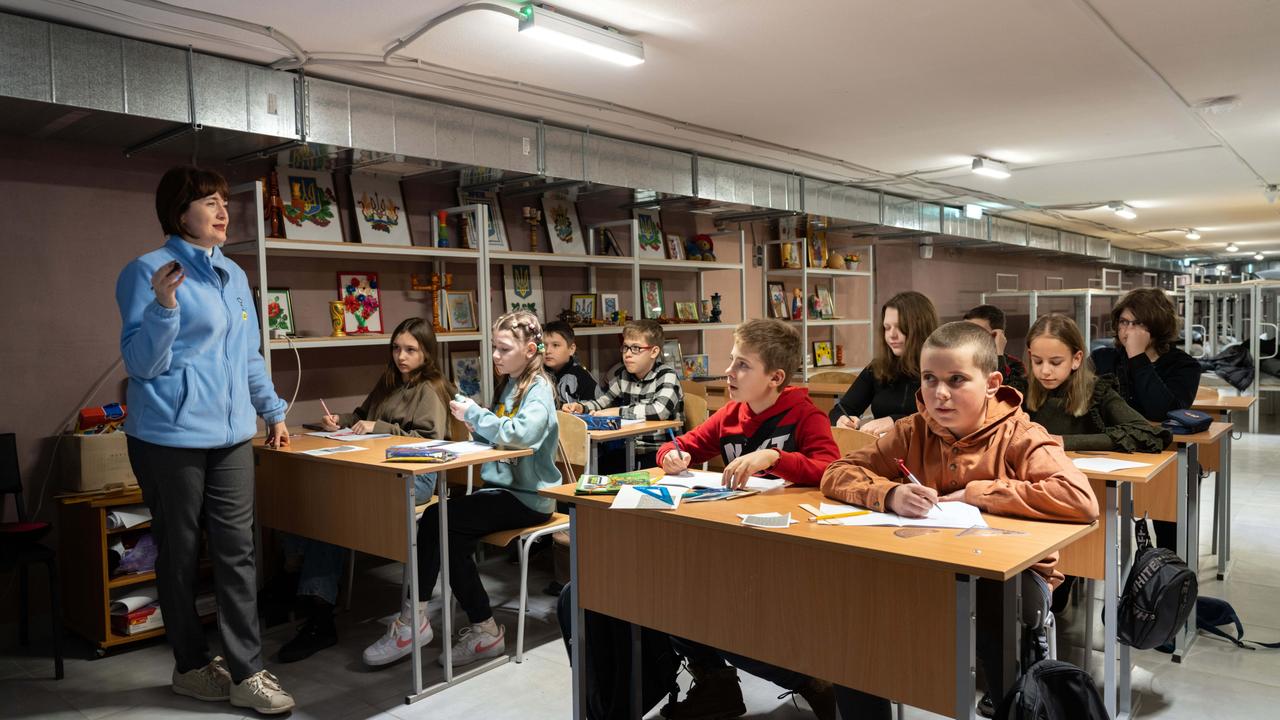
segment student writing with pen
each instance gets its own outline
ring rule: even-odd
[[[661,446],[656,457],[665,472],[675,474],[720,454],[726,464],[725,485],[740,489],[752,475],[767,474],[801,485],[817,485],[826,466],[839,456],[826,416],[810,400],[806,389],[789,386],[789,379],[801,364],[801,341],[798,331],[780,320],[754,319],[736,328],[730,363],[725,372],[729,402],[697,428]],[[667,718],[735,717],[746,712],[735,666],[805,697],[821,718],[834,718],[834,700],[830,685],[813,678],[678,638],[672,638],[676,651],[688,659],[694,684],[684,700],[666,705],[660,713]]]
[[[843,502],[914,518],[924,517],[938,501],[962,500],[988,513],[1038,520],[1087,523],[1098,517],[1098,503],[1085,477],[1067,458],[1059,442],[1024,413],[1020,392],[1002,384],[995,346],[988,332],[972,323],[962,321],[942,325],[925,339],[920,358],[921,388],[916,398],[918,413],[901,420],[875,442],[831,464],[820,483],[824,494]],[[1022,574],[1022,622],[1029,628],[1027,648],[1020,648],[1031,664],[1048,653],[1043,631],[1052,587],[1062,582],[1055,552]],[[1000,584],[982,579],[977,586],[977,653],[988,677],[988,698],[1003,698],[1007,688],[1001,687]],[[836,693],[842,717],[889,719],[889,701],[840,687]]]
[[[918,368],[921,346],[925,339],[938,325],[938,315],[931,301],[920,293],[909,291],[892,296],[882,307],[882,332],[878,337],[874,359],[858,376],[848,390],[836,402],[829,414],[831,425],[857,429],[877,435],[886,433],[894,422],[915,412],[915,394],[920,385]],[[862,421],[861,416],[869,407],[874,419]]]

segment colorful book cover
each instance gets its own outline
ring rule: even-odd
[[[650,486],[657,480],[646,471],[635,471],[608,475],[594,475],[584,474],[579,477],[575,490],[576,495],[616,495],[623,486]]]

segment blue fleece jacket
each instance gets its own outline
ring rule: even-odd
[[[170,236],[164,247],[135,259],[120,272],[115,293],[122,319],[121,349],[128,375],[126,433],[150,443],[179,448],[223,448],[253,438],[257,430],[255,415],[261,415],[268,424],[283,421],[286,403],[277,396],[260,352],[261,338],[253,298],[244,271],[215,248],[211,254],[177,236]],[[149,281],[156,270],[175,259],[181,263],[187,277],[176,291],[177,307],[170,309],[158,304]]]
[[[498,414],[474,404],[467,411],[465,421],[474,427],[475,440],[509,448],[532,449],[534,454],[507,462],[489,462],[481,467],[481,476],[486,485],[508,490],[530,508],[543,513],[551,513],[555,502],[537,494],[541,489],[561,484],[561,473],[554,465],[558,434],[558,424],[550,382],[540,377],[532,383],[518,407],[510,408],[518,383],[509,382],[497,406]]]

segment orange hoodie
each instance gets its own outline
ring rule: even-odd
[[[1098,517],[1098,504],[1087,479],[1065,455],[1061,445],[1021,409],[1022,397],[1015,389],[1003,385],[987,404],[985,422],[979,430],[959,440],[928,415],[921,394],[917,393],[917,413],[901,420],[876,442],[828,466],[820,485],[825,496],[884,512],[888,492],[904,481],[894,459],[901,458],[921,482],[943,495],[964,488],[964,500],[988,513],[1038,520],[1091,522]],[[1058,557],[1056,552],[1033,566],[1054,588],[1065,577],[1054,570]]]

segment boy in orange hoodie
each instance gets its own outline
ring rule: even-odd
[[[898,421],[892,430],[872,444],[832,464],[823,475],[821,491],[838,500],[909,517],[923,517],[937,501],[962,500],[986,512],[1029,519],[1088,523],[1098,517],[1098,503],[1086,478],[1066,457],[1060,444],[1021,409],[1022,397],[1015,389],[1002,385],[996,349],[988,332],[963,320],[939,326],[926,340],[921,353],[921,389],[917,398],[918,413]],[[977,654],[986,671],[988,692],[982,703],[999,702],[1007,688],[1001,687],[1001,639],[999,629],[999,584],[983,580],[978,583]],[[1044,651],[1042,622],[1047,615],[1052,590],[1064,577],[1056,571],[1057,553],[1038,562],[1022,576],[1022,622],[1030,627],[1032,651]],[[844,717],[889,718],[888,702],[847,688],[837,688],[837,699]],[[923,484],[905,482],[895,459],[901,458]]]
[[[787,386],[801,362],[801,338],[796,329],[779,320],[755,319],[736,327],[730,365],[726,370],[729,402],[702,424],[679,438],[679,447],[669,441],[658,450],[657,460],[665,472],[675,474],[720,454],[725,463],[724,484],[741,488],[752,475],[765,474],[801,485],[817,486],[827,465],[839,457],[827,414],[813,404],[806,389]],[[746,712],[735,666],[804,697],[820,720],[835,719],[834,695],[830,683],[693,642],[672,637],[673,648],[687,659],[695,683],[684,700],[663,706],[660,715],[671,720],[694,720],[736,717]]]

